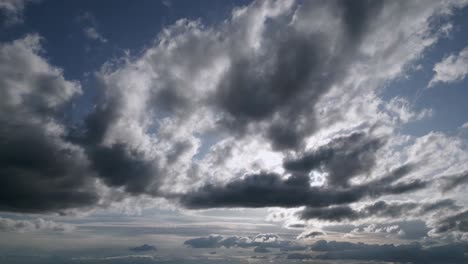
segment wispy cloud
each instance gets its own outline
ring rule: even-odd
[[[86,27],[88,28],[84,28],[83,31],[85,35],[88,39],[93,40],[99,41],[103,43],[106,43],[107,41],[107,39],[102,36],[97,30],[96,28],[92,27]]]
[[[465,48],[457,54],[452,54],[445,58],[441,61],[436,64],[433,69],[435,73],[433,77],[429,83],[429,87],[432,87],[438,83],[451,83],[460,81],[464,79],[468,74],[468,47]]]

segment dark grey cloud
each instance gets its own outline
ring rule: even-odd
[[[80,147],[66,141],[65,136],[68,130],[60,123],[61,112],[70,99],[81,92],[79,84],[65,80],[61,74],[61,70],[50,65],[38,54],[40,47],[40,37],[36,35],[29,35],[21,39],[8,43],[0,44],[0,177],[2,181],[0,189],[0,211],[29,212],[55,212],[70,208],[84,207],[93,205],[99,200],[86,156]]]
[[[184,244],[193,248],[217,248],[223,246],[220,242],[224,239],[223,236],[215,235],[211,235],[207,237],[202,237],[190,239],[185,241]],[[230,247],[230,243],[229,246],[227,247]]]
[[[431,203],[425,203],[421,205],[420,211],[422,214],[426,213],[441,210],[439,209],[457,210],[462,209],[460,208],[462,207],[457,205],[455,200],[449,199],[444,199]]]
[[[303,239],[314,238],[316,237],[325,235],[325,233],[320,231],[308,231],[310,232],[305,232],[299,235],[298,239]]]
[[[266,39],[271,50],[258,57],[237,59],[228,72],[216,96],[218,106],[226,112],[224,123],[230,128],[234,128],[239,132],[245,133],[249,125],[265,121],[268,125],[264,134],[272,143],[274,147],[280,149],[298,147],[305,136],[315,129],[314,123],[308,118],[313,110],[311,106],[318,98],[322,94],[328,89],[331,77],[320,78],[321,66],[328,64],[323,62],[330,60],[326,47],[325,39],[321,35],[303,36],[295,32],[286,32],[278,31],[278,39]],[[308,90],[306,84],[315,77],[321,79],[315,80],[316,86]],[[266,59],[272,61],[271,65],[265,64]],[[309,103],[305,104],[306,97]]]
[[[281,239],[278,235],[274,234],[260,234],[254,237],[236,236],[230,236],[212,235],[205,237],[200,237],[187,240],[184,243],[184,245],[194,248],[221,248],[219,247],[230,248],[236,247],[243,248],[254,248],[254,252],[261,253],[266,253],[269,248],[278,248],[283,251],[305,250],[305,247],[291,241]]]
[[[183,195],[180,199],[180,203],[189,208],[243,207],[249,207],[253,208],[264,207],[296,207],[305,205],[311,207],[320,207],[352,203],[367,197],[371,197],[376,198],[384,195],[404,193],[421,189],[427,186],[427,182],[416,180],[405,182],[396,182],[412,170],[410,165],[405,165],[378,179],[372,180],[365,183],[350,186],[345,188],[311,187],[309,175],[294,175],[284,180],[280,175],[273,173],[264,173],[247,175],[242,179],[233,180],[225,185],[219,185],[208,184],[195,191]]]
[[[308,246],[302,246],[298,244],[298,251],[311,250],[315,254],[309,254],[300,252],[287,254],[285,258],[303,260],[307,259],[324,260],[342,260],[365,261],[379,261],[409,263],[465,263],[468,259],[466,255],[468,252],[468,244],[465,242],[427,246],[423,246],[419,243],[415,242],[408,244],[402,244],[398,245],[390,244],[374,244],[358,243],[339,241],[333,241],[319,240]],[[240,245],[234,247],[253,247],[255,252],[262,253],[269,253],[268,248],[273,248],[278,246],[269,242],[263,244],[255,243],[244,243],[249,240],[243,240],[238,237],[234,237],[236,241],[242,241]],[[202,246],[208,248],[222,247],[222,244],[210,243]],[[227,238],[220,236],[210,236],[217,237],[213,240],[220,241]],[[292,241],[283,241],[283,245],[291,245]],[[188,240],[187,245],[191,246],[193,240]],[[284,249],[280,245],[279,249]],[[198,245],[198,242],[193,244]]]
[[[50,211],[58,211],[69,208],[86,206],[96,204],[98,197],[91,178],[85,176],[89,173],[85,159],[78,149],[69,146],[45,132],[40,126],[27,124],[17,124],[6,121],[10,124],[3,125],[0,134],[0,176],[3,182],[0,194],[0,210],[7,211],[37,212]]]
[[[157,189],[148,189],[155,180],[158,175],[158,170],[154,165],[153,161],[145,159],[143,154],[139,150],[130,149],[126,146],[122,144],[115,144],[109,147],[103,146],[104,147],[99,146],[97,147],[91,146],[87,148],[90,157],[92,161],[92,166],[97,172],[99,177],[102,178],[107,185],[115,187],[125,187],[126,192],[133,194],[139,194],[147,192],[156,192]]]
[[[445,192],[449,191],[462,186],[466,185],[468,182],[468,171],[466,171],[461,173],[453,175],[443,177],[442,180],[442,190]]]
[[[466,263],[468,259],[465,255],[468,249],[466,244],[460,243],[424,248],[418,243],[395,245],[391,244],[381,245],[376,245],[360,243],[329,241],[322,240],[315,243],[311,246],[311,250],[327,252],[317,256],[316,259],[327,260],[345,260],[376,261],[399,262],[422,263]]]
[[[294,223],[296,224],[288,224],[287,227],[290,228],[303,228],[307,227],[307,225],[298,223]]]
[[[363,132],[356,132],[352,134],[334,139],[329,143],[311,152],[306,153],[301,157],[294,159],[286,160],[284,164],[285,169],[296,172],[308,173],[312,170],[318,170],[327,172],[327,184],[335,186],[349,186],[349,180],[358,175],[369,173],[375,165],[376,155],[376,151],[383,145],[384,140],[370,136]]]
[[[362,37],[369,29],[372,24],[369,22],[382,11],[384,1],[379,0],[375,1],[359,0],[352,3],[345,1],[331,1],[337,5],[339,11],[342,12],[343,19],[342,22],[347,29],[346,33],[350,39],[356,38],[357,39]]]
[[[315,257],[309,254],[299,253],[290,253],[292,254],[288,254],[286,258],[288,259],[299,260],[307,260],[312,259]]]
[[[185,152],[192,147],[192,145],[190,141],[181,141],[176,143],[175,143],[171,150],[167,155],[166,157],[169,164],[171,164],[178,160],[181,155]]]
[[[300,211],[299,215],[301,219],[315,219],[331,221],[354,220],[360,217],[359,213],[348,206],[334,206],[336,207],[318,208],[313,208],[309,207],[301,211]]]
[[[258,246],[254,248],[254,252],[257,253],[267,253],[272,252],[269,249],[263,246]]]
[[[349,206],[336,206],[319,208],[307,207],[296,214],[303,220],[316,219],[328,221],[341,221],[346,220],[350,221],[360,219],[375,217],[394,219],[404,216],[407,217],[417,217],[436,211],[447,210],[452,211],[456,211],[460,209],[460,207],[456,205],[454,200],[448,199],[444,199],[432,202],[386,202],[382,200],[366,206],[358,210],[353,209]]]
[[[113,124],[118,122],[123,98],[113,98],[99,104],[86,118],[84,125],[83,131],[78,131],[69,135],[69,139],[84,148],[90,161],[92,168],[97,172],[96,176],[102,179],[108,186],[115,187],[123,187],[128,193],[133,194],[151,193],[155,194],[157,190],[152,183],[156,182],[159,178],[159,170],[157,160],[149,159],[144,155],[143,151],[131,145],[130,143],[117,141],[111,144],[103,144],[106,138],[106,134],[110,132]],[[175,158],[174,154],[171,155]]]
[[[335,251],[353,250],[360,249],[366,247],[370,246],[369,245],[361,243],[357,244],[349,242],[328,241],[324,240],[320,240],[313,243],[309,248],[313,251],[326,251],[324,252]]]
[[[366,215],[385,217],[398,217],[418,207],[417,203],[410,202],[396,203],[390,203],[383,201],[379,201],[369,206],[368,206],[363,209],[363,214]]]
[[[280,251],[286,252],[293,251],[302,251],[307,249],[307,246],[305,245],[290,243],[287,245],[282,245],[284,246],[280,247]]]
[[[235,53],[234,61],[226,73],[214,98],[217,105],[225,114],[222,123],[243,135],[248,134],[252,125],[262,130],[256,132],[264,135],[276,149],[296,149],[302,145],[304,138],[317,130],[315,119],[316,111],[315,106],[319,99],[334,85],[340,82],[348,71],[353,58],[360,55],[358,48],[367,32],[367,27],[383,7],[384,5],[360,1],[357,7],[341,1],[326,4],[339,11],[333,13],[334,19],[341,22],[343,32],[337,42],[332,33],[319,31],[305,34],[284,23],[285,19],[289,21],[294,14],[297,20],[308,16],[307,11],[321,5],[316,3],[309,3],[303,8],[279,17],[271,17],[264,25],[264,33],[262,37],[262,52],[248,53],[244,55],[240,52]],[[257,7],[261,2],[252,4]]]
[[[137,252],[146,252],[157,251],[157,248],[155,246],[147,244],[143,244],[143,245],[135,247],[133,247],[129,248],[130,251]]]
[[[456,231],[464,233],[468,232],[468,210],[465,210],[450,216],[442,217],[438,220],[436,222],[434,225],[434,229],[432,231],[436,234],[445,233],[451,231]]]

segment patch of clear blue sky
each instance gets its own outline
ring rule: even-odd
[[[182,18],[195,19],[201,19],[204,24],[211,25],[227,18],[234,7],[244,5],[250,2],[246,0],[227,0],[223,1],[213,0],[188,1],[180,0],[141,0],[137,1],[121,0],[109,0],[105,1],[85,0],[75,1],[47,0],[42,2],[28,4],[24,12],[24,23],[2,28],[0,35],[0,41],[13,40],[32,32],[38,33],[46,39],[43,45],[47,56],[52,64],[64,68],[66,78],[81,80],[85,72],[89,72],[95,70],[112,57],[122,55],[123,50],[130,50],[133,54],[141,51],[146,47],[151,44],[163,27],[173,24],[177,20]],[[83,29],[88,26],[94,26],[109,41],[106,43],[91,42],[83,35]],[[92,14],[95,19],[95,25],[89,21],[80,21],[79,17],[87,12]],[[164,2],[170,3],[168,7]]]
[[[424,135],[431,131],[437,131],[453,135],[459,133],[459,127],[468,121],[468,78],[462,81],[451,83],[439,83],[432,87],[427,89],[427,85],[434,75],[433,69],[434,65],[446,57],[452,54],[457,54],[464,48],[468,46],[468,9],[466,6],[464,9],[456,11],[453,16],[449,19],[453,25],[453,30],[448,37],[442,38],[432,47],[427,50],[423,58],[415,63],[423,66],[422,70],[412,70],[407,78],[402,79],[392,82],[387,89],[385,89],[381,96],[385,99],[390,99],[396,96],[400,96],[409,100],[418,111],[427,108],[433,109],[433,113],[432,117],[419,121],[408,124],[401,129],[403,133],[418,136]],[[434,21],[434,23],[441,23],[445,21]]]

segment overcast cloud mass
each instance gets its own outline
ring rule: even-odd
[[[468,79],[468,1],[375,1],[298,1],[292,0],[232,1],[80,1],[69,3],[52,0],[0,0],[0,262],[10,263],[294,263],[301,261],[324,263],[374,261],[378,263],[468,263],[468,129]]]

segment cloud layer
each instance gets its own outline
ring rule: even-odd
[[[393,81],[403,77],[447,31],[450,15],[467,2],[415,1],[326,1],[255,1],[246,6],[234,8],[230,17],[219,23],[207,25],[198,20],[181,19],[162,30],[154,41],[138,55],[127,54],[102,66],[93,76],[92,89],[98,94],[83,107],[76,98],[87,98],[79,82],[66,79],[62,70],[48,62],[42,49],[40,36],[32,34],[17,40],[0,44],[0,179],[0,211],[35,213],[61,212],[71,209],[87,210],[133,199],[165,198],[169,203],[191,209],[279,207],[297,211],[288,215],[305,226],[339,221],[363,223],[377,218],[401,220],[406,216],[421,217],[437,236],[452,232],[464,239],[466,217],[462,192],[465,185],[468,160],[465,143],[460,137],[433,132],[420,136],[403,135],[400,128],[406,124],[430,116],[431,110],[416,111],[407,99],[397,96],[385,100],[381,95]],[[464,49],[458,56],[452,55],[434,67],[437,73],[432,82],[449,82],[463,78]],[[91,39],[106,42],[92,23],[84,32]],[[198,242],[219,245],[226,239],[214,236]],[[85,114],[77,122],[68,115],[77,108]],[[449,212],[448,218],[434,217],[436,212]],[[423,200],[429,193],[435,196],[431,201]],[[445,200],[439,197],[453,191]]]

